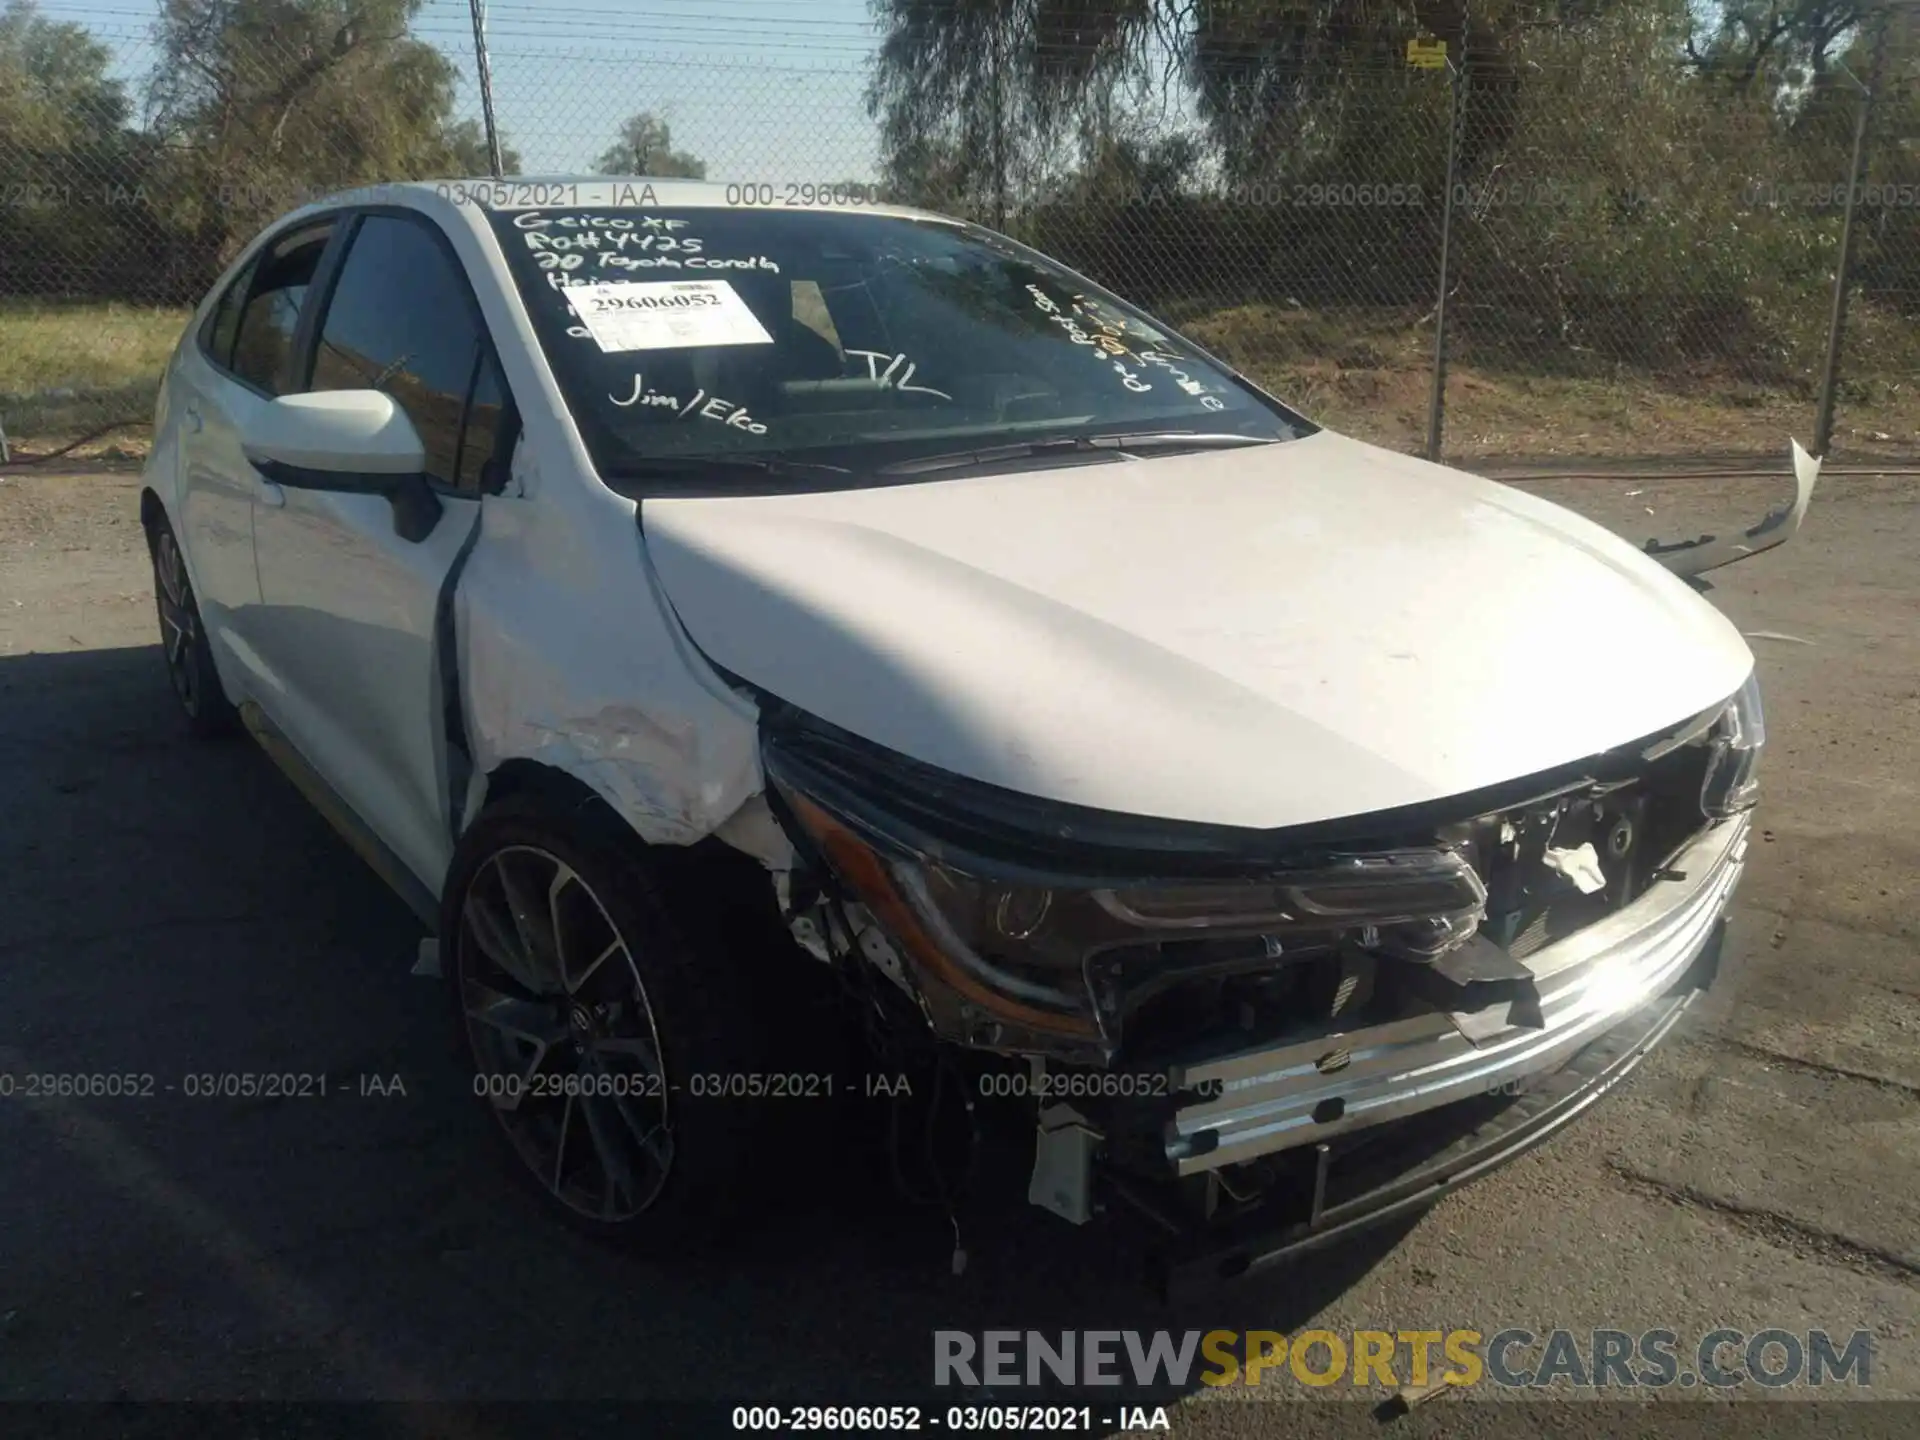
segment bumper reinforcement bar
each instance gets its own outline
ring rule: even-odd
[[[1164,1144],[1171,1172],[1187,1176],[1277,1152],[1322,1145],[1462,1101],[1517,1091],[1532,1077],[1557,1070],[1583,1047],[1671,989],[1703,950],[1728,906],[1743,867],[1751,817],[1742,815],[1704,830],[1631,904],[1526,958],[1539,1004],[1520,1024],[1505,1008],[1463,1017],[1431,1012],[1355,1031],[1208,1058],[1174,1067],[1168,1076],[1177,1090],[1208,1086],[1214,1095],[1179,1109],[1167,1123]]]
[[[1533,1077],[1519,1095],[1482,1096],[1322,1147],[1313,1184],[1313,1204],[1307,1218],[1279,1224],[1256,1216],[1239,1228],[1201,1231],[1161,1252],[1159,1279],[1169,1299],[1191,1293],[1328,1245],[1376,1225],[1416,1215],[1443,1196],[1523,1154],[1590,1107],[1636,1067],[1667,1034],[1717,972],[1725,927],[1717,923],[1668,991],[1640,1004],[1580,1048],[1562,1069]],[[1430,1151],[1423,1160],[1407,1165],[1404,1151],[1415,1126]]]

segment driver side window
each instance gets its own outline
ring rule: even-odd
[[[482,487],[482,469],[492,456],[506,403],[505,388],[468,284],[456,260],[423,219],[374,213],[361,219],[351,238],[319,332],[310,385],[311,390],[376,389],[388,395],[408,413],[424,445],[427,477],[446,487],[476,494]]]

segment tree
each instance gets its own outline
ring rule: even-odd
[[[486,176],[491,174],[491,164],[484,127],[479,120],[465,119],[449,127],[444,137],[452,162],[448,174],[455,176]],[[518,175],[522,169],[521,156],[508,144],[504,132],[501,137],[502,170],[505,175]]]
[[[380,181],[487,172],[475,125],[453,120],[457,72],[445,54],[408,32],[424,0],[164,0],[154,37],[160,55],[148,84],[148,122],[169,148],[168,223],[190,236],[183,287],[190,291],[216,270],[232,249],[269,219],[319,192]]]
[[[0,10],[0,189],[9,199],[0,228],[0,294],[62,294],[111,293],[146,269],[140,210],[152,146],[124,127],[132,108],[122,83],[108,76],[112,53],[78,24],[47,20],[30,0],[13,0]]]
[[[132,111],[122,83],[107,76],[112,53],[78,24],[45,19],[32,0],[10,0],[0,12],[0,132],[11,146],[62,150],[114,138]]]
[[[1858,32],[1869,7],[1854,0],[1728,0],[1696,18],[1686,41],[1687,56],[1701,74],[1711,76],[1742,92],[1768,82],[1776,85],[1802,78],[1818,80],[1824,77]]]
[[[597,172],[603,174],[703,180],[706,176],[706,163],[689,152],[676,151],[672,148],[669,124],[649,111],[641,111],[629,117],[621,126],[615,143],[603,152],[595,164]]]

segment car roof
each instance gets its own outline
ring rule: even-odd
[[[549,174],[386,182],[345,189],[309,201],[280,219],[285,220],[353,205],[396,204],[442,214],[446,205],[503,212],[537,209],[592,209],[604,211],[687,208],[756,209],[773,215],[785,210],[834,211],[955,223],[953,217],[922,209],[881,203],[865,198],[867,188],[856,181],[838,185],[779,182],[723,183],[678,178],[589,174]]]

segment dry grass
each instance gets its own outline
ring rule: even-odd
[[[1519,373],[1467,357],[1449,363],[1444,445],[1448,458],[1771,454],[1784,449],[1789,435],[1811,443],[1818,404],[1814,386],[1768,387],[1721,373],[1664,376],[1626,370],[1602,376]],[[1321,423],[1398,450],[1417,451],[1424,444],[1430,395],[1433,331],[1421,316],[1336,316],[1256,304],[1177,317],[1183,329]],[[1845,369],[1835,428],[1835,451],[1910,454],[1920,450],[1920,359],[1897,335],[1909,323],[1856,306],[1852,327],[1854,368]]]
[[[1724,376],[1660,377],[1632,371],[1604,377],[1526,374],[1473,362],[1469,356],[1449,368],[1445,444],[1449,458],[1770,454],[1782,450],[1789,435],[1811,442],[1816,406],[1811,384],[1796,390],[1762,387]],[[19,453],[43,453],[114,420],[143,422],[80,447],[78,456],[114,459],[142,457],[158,379],[189,312],[111,304],[0,300],[0,424]],[[1402,451],[1418,451],[1426,434],[1433,330],[1419,315],[1330,314],[1267,304],[1168,314],[1169,318],[1321,423]],[[1920,453],[1920,372],[1912,322],[1855,306],[1835,435],[1836,450],[1861,455]]]
[[[137,423],[77,452],[111,458],[143,452],[149,440],[143,427],[152,414],[159,378],[188,318],[188,310],[107,303],[0,299],[0,423],[16,451],[40,454],[110,422],[131,420]]]

